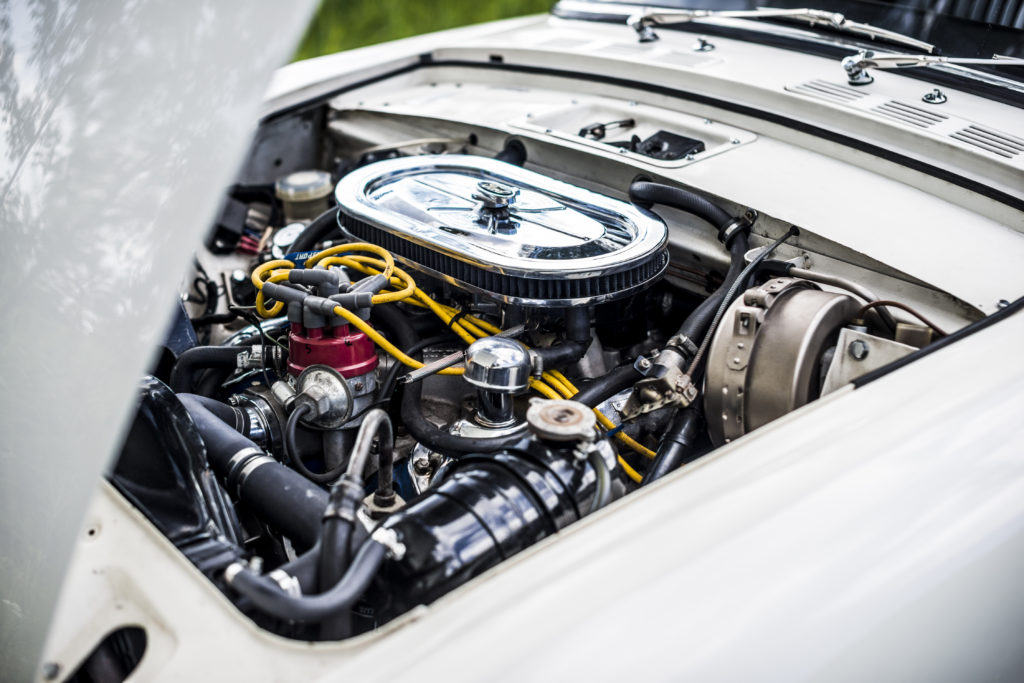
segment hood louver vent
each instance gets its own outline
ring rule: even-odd
[[[918,127],[927,128],[942,122],[950,117],[934,111],[930,111],[894,100],[890,100],[871,109],[875,113]]]
[[[1012,158],[1024,152],[1024,139],[1018,138],[981,126],[972,124],[949,136],[957,140],[1005,158]]]
[[[803,84],[786,88],[789,90],[813,98],[836,103],[850,103],[865,97],[865,93],[846,86],[831,83],[821,80],[813,80]]]

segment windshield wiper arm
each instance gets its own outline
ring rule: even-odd
[[[821,25],[842,32],[885,40],[892,43],[914,48],[929,53],[935,52],[935,46],[899,33],[867,24],[852,21],[847,19],[840,13],[814,9],[787,9],[763,7],[753,10],[671,10],[667,9],[647,11],[630,16],[626,23],[637,32],[640,42],[649,42],[659,39],[652,27],[661,24],[671,24],[722,18],[759,19],[778,19],[798,21],[814,26]]]
[[[867,73],[867,68],[886,69],[894,69],[927,66],[937,64],[954,64],[975,65],[984,64],[1002,66],[1024,66],[1024,59],[995,56],[991,58],[961,58],[927,55],[901,54],[877,54],[871,51],[861,50],[855,55],[848,56],[842,59],[841,64],[847,75],[849,84],[854,85],[865,85],[874,81],[873,77]]]

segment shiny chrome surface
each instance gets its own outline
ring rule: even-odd
[[[477,421],[484,427],[505,427],[515,423],[513,411],[513,395],[526,389],[529,384],[531,367],[529,351],[523,344],[512,339],[497,337],[488,337],[477,341],[470,345],[466,352],[466,368],[463,376],[466,381],[477,388]]]
[[[803,8],[795,9],[762,7],[752,10],[742,10],[666,9],[650,11],[645,8],[643,12],[632,15],[627,19],[627,24],[636,31],[641,42],[650,42],[658,39],[652,28],[656,24],[673,24],[719,18],[754,19],[779,19],[805,23],[811,26],[822,25],[835,31],[873,38],[880,37],[892,42],[928,52],[933,52],[936,48],[929,43],[889,30],[847,19],[843,14],[824,10]]]
[[[878,53],[868,50],[861,50],[856,54],[842,58],[841,65],[846,74],[851,85],[865,85],[873,82],[873,77],[868,74],[866,69],[894,69],[940,65],[987,65],[1024,66],[1024,59],[995,56],[991,58],[960,58],[935,55],[901,54]]]
[[[584,278],[628,269],[665,245],[668,230],[660,219],[644,209],[497,160],[469,155],[443,155],[400,158],[378,162],[349,173],[337,186],[336,197],[344,212],[366,223],[486,271],[535,279],[556,278]],[[507,210],[507,223],[495,220],[496,211]]]
[[[530,363],[529,352],[524,345],[515,340],[499,337],[489,337],[478,340],[469,346],[466,353],[466,367],[464,379],[475,387],[492,391],[515,392],[524,390],[529,385],[530,373]]]

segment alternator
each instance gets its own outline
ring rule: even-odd
[[[776,278],[747,291],[728,308],[714,336],[708,357],[705,407],[709,433],[716,446],[726,443],[779,417],[819,397],[823,375],[821,364],[826,350],[835,345],[839,331],[857,312],[860,303],[848,295],[825,292],[809,281],[791,278]]]

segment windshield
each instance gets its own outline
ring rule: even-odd
[[[865,0],[660,0],[656,2],[635,2],[628,0],[588,0],[597,8],[604,4],[632,5],[681,9],[724,10],[752,10],[765,6],[790,9],[811,8],[843,13],[849,20],[869,24],[900,33],[937,46],[940,54],[959,57],[988,58],[995,54],[1014,57],[1024,57],[1024,3],[1017,0],[927,0],[892,2]]]

